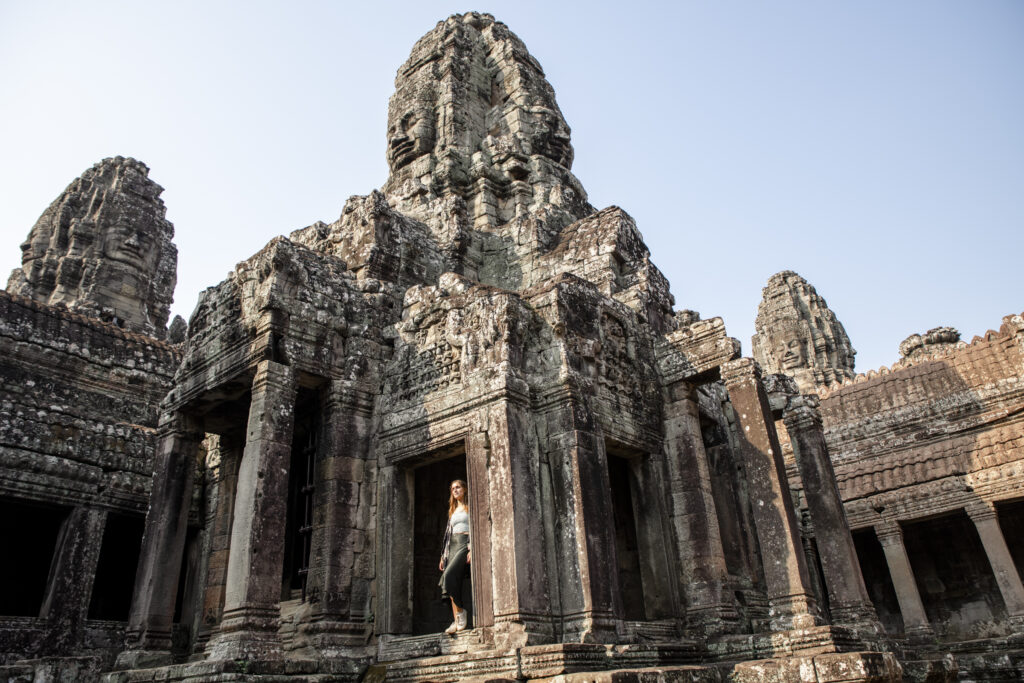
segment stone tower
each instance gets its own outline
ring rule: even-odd
[[[743,668],[736,660],[807,653],[791,665],[833,681],[836,666],[891,679],[893,656],[876,652],[847,615],[869,612],[866,595],[828,618],[811,578],[770,406],[755,362],[743,358],[721,320],[673,313],[668,283],[654,264],[633,219],[616,206],[594,211],[570,170],[569,132],[542,71],[517,37],[488,14],[450,16],[419,41],[398,75],[389,111],[387,153],[391,174],[382,190],[348,199],[339,218],[274,239],[199,299],[173,387],[162,404],[152,492],[125,645],[110,680],[190,680],[234,672],[340,680],[546,679],[570,672],[671,667],[681,677],[687,663],[727,656],[738,680],[755,679],[762,665]],[[452,610],[437,599],[448,482],[467,480],[473,553],[468,576],[472,629],[442,636]],[[813,413],[807,408],[795,425],[807,464],[825,462]],[[847,528],[812,512],[823,544],[853,552]],[[863,584],[853,564],[834,574],[825,563],[830,586]],[[834,487],[823,486],[819,498],[839,505]]]
[[[164,339],[176,278],[177,250],[172,242],[173,226],[165,217],[166,209],[160,197],[162,188],[149,179],[147,166],[131,158],[115,157],[100,161],[70,184],[39,218],[22,247],[22,266],[12,272],[6,288],[9,292],[106,320],[133,331]]]
[[[854,376],[854,357],[856,353],[843,327],[825,301],[806,280],[793,271],[783,271],[772,276],[764,288],[755,323],[755,334],[752,339],[752,354],[766,373],[785,373],[795,378],[802,392],[812,393],[817,386],[831,386]]]

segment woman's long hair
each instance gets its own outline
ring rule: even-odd
[[[449,486],[449,518],[453,515],[456,509],[458,502],[452,494],[451,491],[451,487],[460,483],[464,491],[464,503],[468,510],[468,484],[463,480],[453,480]]]

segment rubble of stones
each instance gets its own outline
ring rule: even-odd
[[[893,370],[855,376],[853,346],[835,315],[807,282],[789,270],[772,277],[764,292],[751,359],[718,319],[679,309],[630,215],[616,206],[596,211],[573,172],[570,133],[541,67],[518,38],[488,14],[469,13],[445,19],[418,41],[397,76],[387,120],[388,179],[380,190],[347,199],[339,217],[276,238],[202,295],[189,321],[167,322],[177,267],[172,227],[145,165],[122,156],[102,161],[69,186],[34,225],[0,304],[0,516],[19,556],[3,572],[21,591],[0,601],[0,671],[12,680],[198,681],[215,680],[570,680],[845,681],[952,680],[962,670],[997,677],[1020,665],[1014,638],[1024,611],[1019,575],[1024,508],[1012,498],[1019,481],[1023,320],[1011,315],[1000,330],[965,345],[951,327],[909,337]],[[438,557],[451,479],[468,480],[472,534],[470,630],[443,636],[452,611],[438,600]],[[945,535],[963,540],[955,560],[935,550]]]

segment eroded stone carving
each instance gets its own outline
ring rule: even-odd
[[[752,340],[753,355],[768,373],[784,373],[793,376],[804,391],[813,391],[816,386],[837,384],[853,376],[855,351],[843,327],[825,301],[806,280],[793,271],[783,271],[772,276],[764,289],[755,324],[755,334]]]
[[[922,358],[940,351],[951,349],[960,341],[960,334],[954,327],[936,327],[923,334],[912,334],[899,344],[900,355],[902,359],[911,360]]]
[[[176,277],[177,249],[172,243],[173,227],[165,218],[165,207],[159,197],[163,189],[148,178],[149,168],[131,158],[115,157],[102,160],[69,185],[40,217],[22,247],[22,266],[12,272],[7,287],[8,291],[40,301],[93,315],[142,333],[164,338]]]

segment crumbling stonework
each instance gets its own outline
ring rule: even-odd
[[[8,282],[7,291],[44,303],[60,306],[114,323],[131,330],[164,339],[176,277],[177,250],[172,242],[173,226],[165,218],[165,207],[159,197],[163,189],[148,178],[148,167],[132,158],[115,157],[102,160],[69,185],[39,218],[22,247],[22,267],[13,271]]]
[[[853,347],[825,301],[795,272],[779,273],[766,287],[752,358],[744,358],[721,320],[674,308],[673,299],[632,218],[617,206],[595,211],[573,173],[569,131],[542,70],[517,37],[487,14],[449,16],[420,40],[398,74],[388,116],[388,180],[380,191],[348,199],[337,221],[312,225],[273,240],[202,295],[187,327],[176,321],[162,343],[173,279],[171,231],[144,166],[128,159],[107,160],[75,182],[32,230],[24,263],[0,298],[4,421],[0,423],[0,501],[11,517],[30,516],[39,597],[28,615],[0,615],[5,675],[25,678],[103,678],[110,683],[219,680],[568,681],[948,681],[957,674],[956,660],[919,641],[922,636],[989,635],[987,651],[958,646],[971,670],[1006,675],[1015,665],[1011,646],[1024,595],[1013,566],[1023,552],[999,523],[1024,531],[1024,507],[1014,506],[1023,323],[1011,316],[1000,331],[964,346],[941,329],[905,343],[905,357],[891,373],[853,380]],[[472,533],[468,630],[445,635],[450,609],[438,600],[438,567],[448,482],[467,480]],[[955,564],[931,551],[941,527],[924,518],[964,509],[994,570],[990,581],[977,562]],[[957,634],[934,628],[982,611],[964,583],[945,589],[953,567],[983,587],[993,618]],[[117,593],[102,577],[105,556],[134,576],[130,605],[91,607]],[[927,601],[915,587],[916,556],[930,559],[923,583],[948,599]],[[145,532],[129,549],[130,524],[111,521],[146,509]],[[142,268],[124,269],[116,236],[139,253]],[[917,547],[902,542],[909,524],[925,524]],[[994,665],[983,658],[995,648],[1007,656]],[[896,589],[889,601],[879,561]],[[877,550],[862,532],[878,530]]]
[[[389,109],[387,153],[391,174],[382,191],[348,200],[337,222],[315,224],[272,241],[200,298],[171,390],[162,403],[153,490],[125,644],[109,682],[293,675],[304,679],[515,680],[568,676],[721,680],[740,660],[771,658],[824,671],[843,669],[847,680],[896,680],[900,667],[870,626],[871,610],[826,613],[817,602],[760,370],[726,334],[722,321],[674,311],[668,283],[654,265],[633,220],[617,206],[595,212],[571,170],[570,134],[539,66],[515,36],[487,14],[453,15],[422,38],[399,71]],[[443,636],[446,606],[437,602],[437,561],[447,483],[455,478],[468,480],[472,538],[470,630]],[[188,500],[205,500],[203,529],[190,537]],[[822,542],[849,530],[831,518],[820,523]],[[190,465],[203,443],[209,455],[202,480]],[[842,509],[835,486],[822,492],[823,509]]]
[[[889,634],[906,639],[906,651],[928,656],[953,649],[967,675],[1016,679],[1015,669],[1024,659],[1018,639],[1024,604],[1024,589],[1021,584],[1024,550],[1019,541],[1024,509],[1020,502],[1024,424],[1019,418],[1024,377],[1024,324],[1017,315],[1005,317],[1001,329],[964,344],[955,328],[941,327],[908,337],[900,345],[901,359],[891,367],[846,379],[840,384],[819,381],[816,387],[798,389],[818,394],[798,399],[820,405],[820,422],[873,606]],[[796,415],[787,413],[782,444],[789,463],[790,483],[805,509],[812,506],[807,477],[795,476],[801,458]],[[809,344],[807,331],[795,328],[790,339],[802,346]],[[779,277],[774,276],[765,290],[765,307]],[[819,545],[823,567],[827,555]],[[763,339],[759,348],[771,348]],[[799,395],[795,385],[789,395]]]
[[[752,354],[767,373],[784,373],[794,378],[802,390],[810,392],[819,386],[831,386],[853,376],[855,352],[843,327],[825,301],[806,280],[793,271],[783,271],[772,276],[764,289],[755,324],[755,334],[752,340]]]

